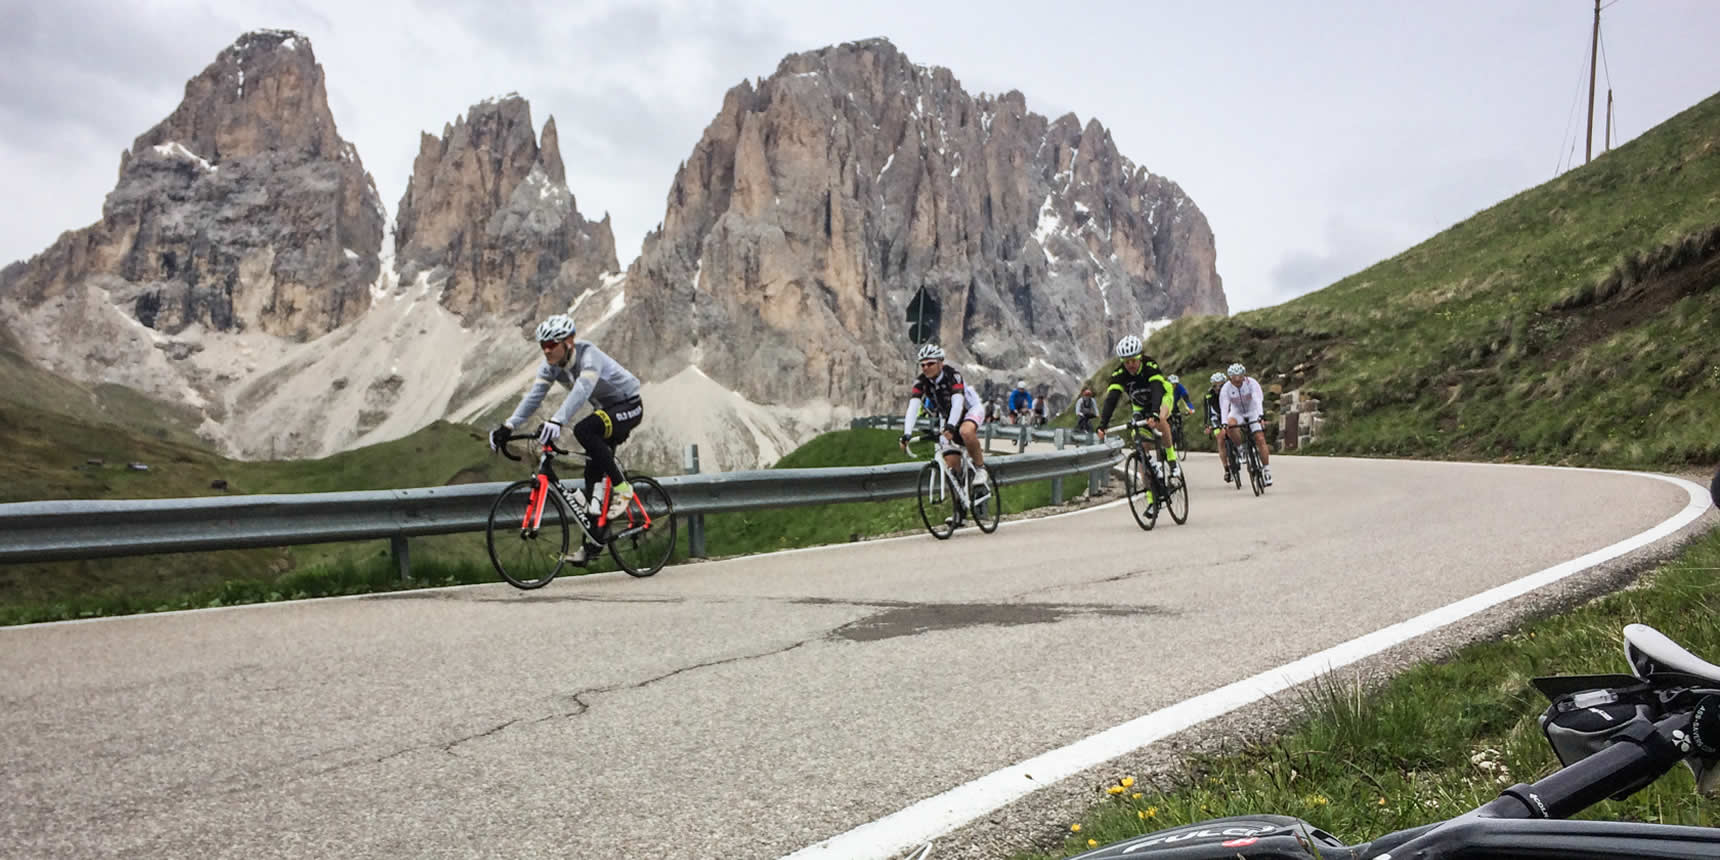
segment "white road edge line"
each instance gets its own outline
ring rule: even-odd
[[[929,842],[1034,791],[1296,685],[1653,543],[1701,517],[1711,505],[1708,488],[1671,476],[1600,469],[1574,469],[1654,478],[1686,489],[1690,501],[1683,510],[1650,529],[1606,547],[1237,682],[1150,713],[1068,745],[996,771],[786,856],[787,860],[838,858],[845,860],[885,860]]]

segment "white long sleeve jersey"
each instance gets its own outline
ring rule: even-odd
[[[1227,425],[1233,417],[1241,421],[1253,421],[1261,419],[1263,415],[1264,400],[1262,388],[1253,377],[1245,377],[1242,386],[1227,382],[1222,386],[1220,400],[1222,414],[1220,419]]]
[[[544,400],[554,383],[559,383],[571,389],[566,398],[551,420],[565,426],[579,408],[589,401],[603,409],[611,409],[638,397],[640,393],[640,384],[637,378],[606,354],[588,342],[576,341],[575,349],[566,367],[542,362],[532,387],[521,400],[514,414],[504,424],[510,428],[518,428],[533,414]]]
[[[919,415],[924,401],[929,398],[934,406],[934,414],[949,429],[957,429],[964,417],[976,411],[983,415],[983,406],[977,392],[966,385],[959,371],[946,364],[937,379],[929,380],[922,374],[916,378],[904,417],[904,435],[912,434],[915,422]]]

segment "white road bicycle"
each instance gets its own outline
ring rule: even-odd
[[[1001,514],[1001,500],[995,486],[998,477],[993,473],[991,484],[975,486],[975,467],[964,445],[948,442],[941,431],[920,432],[919,440],[934,442],[931,459],[921,471],[917,484],[919,510],[926,529],[939,540],[948,539],[970,516],[982,532],[990,534],[998,528]],[[948,466],[944,455],[952,452],[960,454],[959,474]]]

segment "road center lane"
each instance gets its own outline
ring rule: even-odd
[[[1194,457],[1191,522],[1141,533],[1124,508],[1012,525],[989,537],[967,528],[950,541],[892,541],[673,568],[648,581],[609,577],[562,581],[533,594],[493,586],[0,631],[0,742],[10,803],[0,804],[0,829],[31,856],[232,854],[249,856],[470,855],[636,856],[670,849],[684,856],[771,857],[813,843],[975,778],[1155,710],[1615,542],[1680,511],[1688,497],[1674,485],[1627,475],[1437,463],[1278,458],[1275,487],[1262,499],[1220,486],[1212,458]]]

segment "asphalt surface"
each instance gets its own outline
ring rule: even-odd
[[[1659,523],[1688,504],[1682,488],[1644,476],[1442,463],[1276,458],[1276,485],[1261,499],[1219,484],[1215,460],[1193,456],[1191,521],[1141,532],[1124,506],[1009,524],[990,536],[968,527],[942,543],[924,536],[670,568],[646,581],[615,575],[563,580],[530,594],[495,585],[0,630],[0,854],[21,857],[778,857],[1044,751],[1615,542]]]

